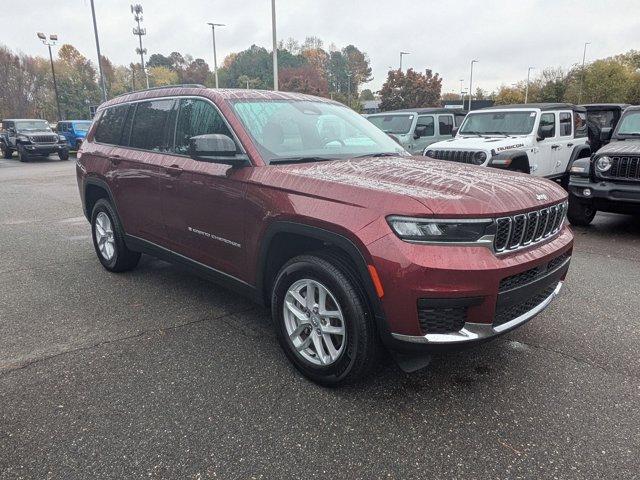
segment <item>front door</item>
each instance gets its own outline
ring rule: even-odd
[[[175,146],[173,154],[165,156],[163,163],[162,192],[162,210],[170,247],[174,252],[237,278],[244,277],[245,268],[244,221],[244,208],[245,184],[239,180],[243,175],[242,168],[238,169],[227,165],[196,160],[188,156],[189,139],[194,136],[213,133],[224,134],[233,137],[219,110],[208,100],[196,98],[181,99],[175,133]]]
[[[538,151],[532,156],[531,169],[533,174],[539,176],[550,176],[554,174],[556,166],[556,151],[559,147],[558,141],[558,132],[556,118],[556,113],[552,112],[541,113],[539,128],[539,133],[543,127],[550,127],[552,130],[552,136],[542,139],[537,142]]]
[[[575,143],[573,130],[574,126],[573,116],[573,112],[569,110],[567,111],[561,111],[558,113],[559,125],[558,139],[556,143],[560,146],[555,151],[555,166],[554,173],[557,175],[564,174],[567,170],[568,165],[573,149]]]
[[[412,155],[421,155],[427,146],[436,141],[435,120],[433,115],[422,115],[417,118],[416,126],[414,131],[420,127],[424,127],[424,134],[417,139],[413,139],[411,148],[409,150]]]

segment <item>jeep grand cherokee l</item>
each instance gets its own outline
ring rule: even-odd
[[[353,381],[371,370],[382,344],[399,357],[427,355],[434,350],[475,344],[516,328],[544,309],[559,292],[568,269],[574,237],[564,222],[567,194],[555,183],[526,175],[411,156],[383,132],[355,112],[331,100],[283,92],[175,87],[137,92],[113,99],[101,106],[78,155],[77,168],[79,190],[99,261],[108,271],[121,272],[135,267],[142,252],[185,265],[202,275],[225,284],[270,307],[276,334],[286,355],[304,375],[328,386]]]

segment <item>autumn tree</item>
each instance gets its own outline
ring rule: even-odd
[[[279,81],[281,90],[322,96],[328,96],[328,84],[326,78],[320,75],[318,71],[310,65],[305,65],[299,67],[282,69],[279,73]]]
[[[438,105],[441,93],[442,80],[437,72],[434,76],[431,70],[426,70],[425,74],[409,69],[405,72],[398,70],[393,70],[389,71],[388,76],[380,91],[380,96],[381,100],[380,109],[383,111],[407,108],[411,108],[430,107]]]
[[[101,104],[102,96],[97,81],[97,74],[96,70],[89,60],[85,57],[72,45],[65,44],[59,49],[56,65],[56,71],[59,95],[63,119],[84,119],[89,118],[89,106]]]

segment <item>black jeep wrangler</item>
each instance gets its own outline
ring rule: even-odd
[[[600,148],[609,142],[601,140],[601,129],[608,128],[613,131],[621,117],[622,113],[629,105],[627,104],[586,104],[581,106],[585,108],[587,112],[588,137],[592,152],[596,152]]]
[[[626,214],[640,214],[640,105],[625,110],[612,135],[610,128],[602,128],[600,140],[604,142],[610,141],[589,158],[579,159],[573,163],[570,171],[568,219],[574,225],[586,226],[591,222],[598,210]]]
[[[14,150],[18,153],[19,161],[26,162],[33,156],[47,156],[52,153],[57,153],[61,160],[67,160],[69,157],[69,151],[68,144],[65,137],[59,135],[52,131],[47,121],[36,119],[3,119],[2,124],[3,129],[0,132],[0,149],[4,157],[8,159],[12,157]]]

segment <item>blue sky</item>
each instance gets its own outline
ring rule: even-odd
[[[444,77],[444,91],[460,91],[460,78],[468,85],[470,59],[477,58],[479,62],[474,69],[474,85],[490,91],[502,84],[508,85],[524,78],[528,67],[560,66],[566,69],[582,60],[583,43],[588,40],[587,61],[640,47],[640,6],[638,0],[554,0],[487,1],[379,0],[277,0],[278,39],[295,38],[302,41],[305,36],[314,35],[340,48],[352,42],[370,55],[375,79],[367,87],[377,90],[384,80],[388,67],[397,68],[401,49],[412,53],[404,58],[404,66],[422,70],[429,67]],[[254,44],[270,47],[271,41],[271,0],[139,0],[144,7],[145,45],[150,52],[168,53],[175,50],[203,58],[212,66],[211,35],[206,22],[213,21],[229,25],[217,31],[218,59]],[[15,51],[45,55],[47,51],[34,35],[38,31],[58,33],[61,42],[71,43],[92,60],[96,58],[89,0],[29,0],[27,15],[22,8],[3,8],[0,42]],[[103,53],[116,63],[126,64],[136,60],[136,39],[132,34],[133,21],[128,0],[95,0]]]

